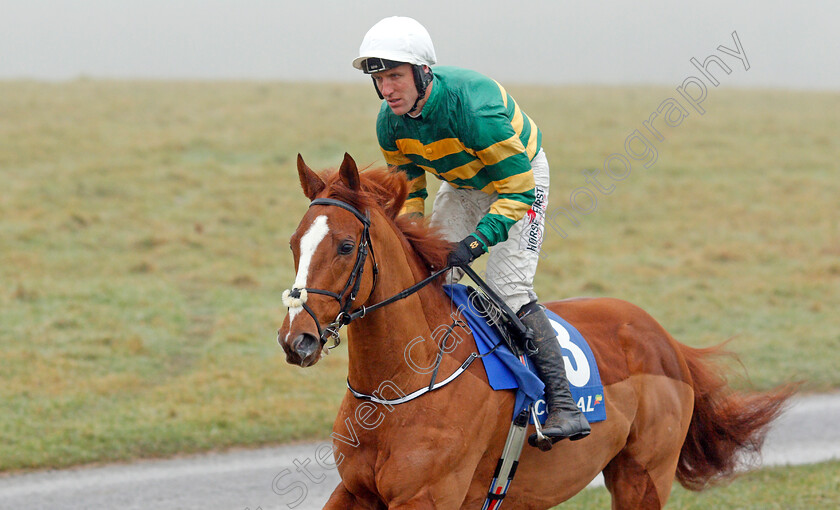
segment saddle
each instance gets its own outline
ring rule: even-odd
[[[482,359],[491,388],[495,390],[517,390],[514,408],[514,416],[532,404],[541,424],[546,420],[547,412],[543,394],[544,385],[537,375],[523,347],[501,318],[503,312],[483,293],[464,284],[444,285],[444,290],[463,316],[475,339],[479,354],[484,355]],[[554,328],[563,353],[572,397],[590,423],[606,420],[603,387],[594,354],[583,336],[569,323],[550,310],[545,311]]]

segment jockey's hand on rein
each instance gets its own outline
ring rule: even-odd
[[[474,235],[468,235],[463,240],[458,243],[449,255],[448,260],[448,265],[454,267],[461,267],[469,265],[470,263],[485,252],[483,245]]]

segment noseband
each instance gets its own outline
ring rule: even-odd
[[[371,294],[376,287],[378,272],[378,268],[370,237],[370,213],[363,214],[353,206],[343,201],[327,198],[319,198],[311,201],[310,207],[317,205],[337,206],[351,212],[363,225],[362,239],[358,244],[356,260],[353,268],[343,289],[339,294],[327,290],[308,288],[286,290],[283,294],[283,302],[288,307],[300,306],[312,317],[318,329],[322,346],[326,344],[330,337],[334,341],[330,349],[334,348],[340,344],[339,330],[356,318],[364,317],[366,310],[364,306],[354,312],[350,311],[360,286],[365,263],[368,253],[370,253],[373,265],[373,284]],[[306,298],[309,293],[325,295],[338,301],[340,310],[337,316],[327,327],[323,328],[313,311],[306,304]]]

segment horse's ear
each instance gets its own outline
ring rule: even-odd
[[[323,180],[305,164],[302,156],[298,153],[297,162],[297,167],[302,188],[305,195],[312,201],[326,186]]]
[[[351,190],[358,191],[360,188],[360,178],[356,163],[348,153],[345,153],[344,159],[340,167],[339,173],[342,180]]]

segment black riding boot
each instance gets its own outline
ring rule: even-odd
[[[542,428],[542,434],[547,437],[540,441],[536,433],[529,436],[529,445],[538,447],[543,451],[549,451],[555,442],[567,438],[573,441],[587,437],[591,429],[587,420],[574,402],[570,392],[561,349],[554,329],[545,313],[544,308],[535,301],[523,306],[518,313],[523,323],[534,331],[534,348],[538,351],[528,356],[534,364],[538,375],[545,385],[546,402],[549,414]]]

